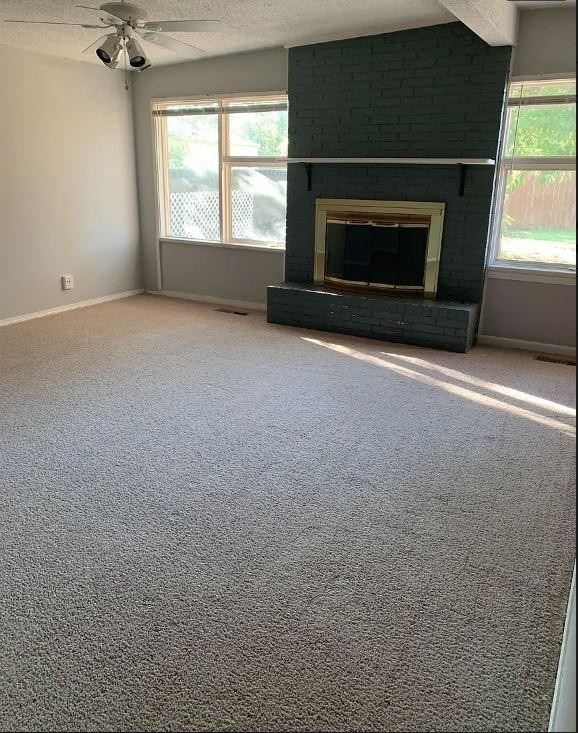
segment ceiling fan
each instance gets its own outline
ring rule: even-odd
[[[224,27],[218,20],[181,20],[147,21],[148,13],[143,7],[126,2],[106,2],[98,8],[81,5],[75,6],[98,14],[99,24],[71,23],[43,21],[9,20],[4,22],[82,27],[88,29],[102,29],[115,28],[114,32],[101,37],[82,52],[86,55],[95,51],[98,58],[109,68],[116,69],[123,51],[126,53],[130,66],[136,70],[141,71],[151,66],[150,60],[135,36],[139,36],[146,42],[156,45],[180,55],[193,58],[204,54],[205,50],[163,34],[163,32],[217,32]]]

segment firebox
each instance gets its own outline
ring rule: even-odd
[[[404,295],[404,293],[432,298],[436,297],[445,205],[440,203],[418,202],[396,202],[318,199],[316,211],[315,283],[331,287]]]

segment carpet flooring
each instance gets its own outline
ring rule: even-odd
[[[0,728],[5,731],[536,731],[547,728],[574,557],[574,368],[535,361],[531,354],[481,347],[465,356],[265,324],[265,314],[231,315],[206,305],[149,296],[141,296],[0,329]]]

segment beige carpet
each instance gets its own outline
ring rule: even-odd
[[[231,315],[188,302],[141,296],[0,329],[0,726],[2,730],[99,731],[533,731],[547,728],[574,553],[573,427],[574,368],[537,362],[528,354],[480,348],[465,356],[267,325],[263,314]]]

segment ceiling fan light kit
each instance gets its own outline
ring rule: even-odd
[[[126,42],[125,46],[130,65],[134,68],[141,70],[150,67],[150,63],[138,41],[133,38],[129,38]]]
[[[92,24],[40,21],[8,20],[4,22],[83,27],[87,29],[103,29],[114,28],[115,32],[100,38],[83,51],[84,55],[95,51],[102,64],[116,70],[122,53],[126,52],[130,66],[137,71],[143,71],[151,66],[151,61],[136,38],[135,33],[146,42],[161,47],[186,58],[195,58],[206,53],[202,49],[164,34],[183,32],[191,33],[222,32],[223,24],[215,20],[181,20],[147,21],[148,13],[143,7],[127,2],[109,2],[97,7],[78,5],[76,7],[99,14],[99,25]]]
[[[103,64],[110,68],[117,68],[120,55],[123,50],[116,33],[106,36],[104,41],[96,50],[96,54]]]

